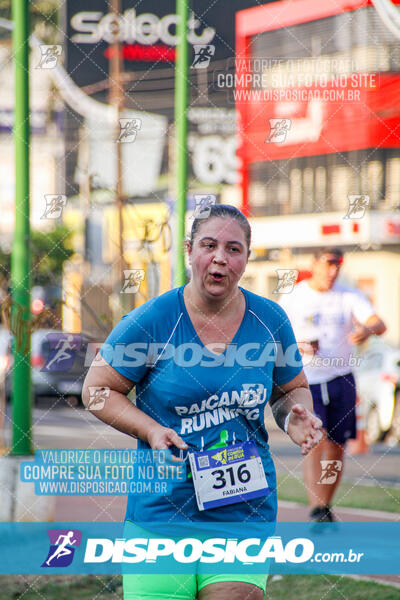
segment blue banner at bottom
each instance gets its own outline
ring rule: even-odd
[[[39,574],[62,573],[83,574],[160,573],[227,573],[334,574],[400,574],[400,523],[276,523],[172,523],[59,523],[0,523],[0,574]]]

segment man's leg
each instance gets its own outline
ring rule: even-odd
[[[318,483],[322,475],[321,460],[338,461],[343,462],[344,450],[344,445],[338,443],[324,437],[320,444],[311,451],[306,457],[304,461],[304,478],[307,489],[307,492],[311,508],[330,505],[335,492],[340,481],[343,468],[335,471],[336,479],[331,483]]]
[[[313,509],[324,504],[321,495],[321,486],[316,484],[320,479],[321,465],[320,461],[323,459],[323,449],[326,438],[326,432],[324,431],[324,437],[319,444],[312,449],[305,457],[303,461],[303,475],[305,484],[310,507]]]
[[[335,492],[340,481],[343,470],[343,462],[345,442],[349,437],[355,437],[355,383],[352,374],[336,378],[328,383],[326,388],[322,391],[322,386],[310,386],[313,397],[315,414],[321,413],[325,430],[323,439],[320,444],[311,451],[304,461],[304,477],[311,508],[318,512],[318,507],[322,511],[320,515],[310,515],[317,520],[328,520],[332,518],[329,508]],[[331,483],[319,483],[322,473],[321,459],[334,462],[340,461],[341,465],[333,465],[330,475]],[[322,396],[325,395],[325,403]]]
[[[323,457],[326,438],[327,420],[327,406],[322,402],[321,388],[320,384],[311,384],[310,389],[313,399],[313,406],[315,414],[321,419],[323,428],[322,430],[323,436],[321,442],[310,451],[305,457],[303,461],[303,476],[311,510],[323,505],[323,499],[321,496],[321,486],[317,484],[319,480],[321,472],[321,461]]]
[[[335,476],[330,484],[323,484],[318,485],[323,489],[322,495],[326,500],[325,504],[329,506],[343,474],[344,466],[343,462],[345,445],[347,439],[356,437],[356,416],[355,412],[356,398],[356,390],[354,377],[351,372],[328,383],[329,395],[330,400],[327,413],[328,421],[328,425],[327,429],[329,434],[324,450],[324,460],[339,461],[341,464],[334,468],[332,472]]]

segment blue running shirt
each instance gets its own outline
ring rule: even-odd
[[[289,382],[301,372],[302,365],[292,328],[285,312],[277,303],[240,288],[247,302],[242,322],[232,341],[222,354],[215,354],[205,347],[197,335],[184,304],[183,285],[149,301],[125,315],[111,333],[100,350],[101,355],[116,371],[136,384],[136,406],[163,425],[174,429],[189,446],[189,451],[207,450],[223,442],[228,445],[253,439],[257,444],[271,493],[267,496],[203,511],[198,511],[191,477],[184,482],[174,482],[172,495],[132,495],[128,497],[126,519],[134,521],[240,521],[249,520],[273,522],[276,518],[276,478],[274,465],[269,451],[268,436],[264,423],[264,409],[270,397],[273,386]],[[148,444],[138,439],[138,448],[149,448]]]

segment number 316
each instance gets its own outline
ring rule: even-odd
[[[233,466],[222,469],[217,469],[211,472],[212,476],[216,476],[216,483],[212,487],[216,489],[221,489],[227,485],[226,476],[229,473],[230,483],[232,486],[236,485],[235,470]],[[236,477],[240,483],[246,483],[250,480],[251,476],[250,471],[246,467],[246,462],[237,469]]]

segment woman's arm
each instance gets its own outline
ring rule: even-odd
[[[285,384],[274,387],[269,401],[275,420],[280,428],[284,430],[284,423],[288,414],[290,413],[288,424],[287,433],[292,440],[301,447],[302,454],[307,454],[314,446],[318,444],[322,437],[321,427],[323,422],[313,414],[313,403],[307,380],[302,370],[294,379]]]
[[[126,397],[136,384],[120,374],[104,360],[99,353],[93,361],[86,376],[83,386],[82,395],[83,404],[99,419],[120,431],[148,443],[153,448],[166,449],[173,445],[183,449],[187,448],[186,444],[174,430],[164,426],[138,408]],[[100,409],[90,407],[90,390],[92,386],[106,389],[109,393],[105,400],[104,406]]]

